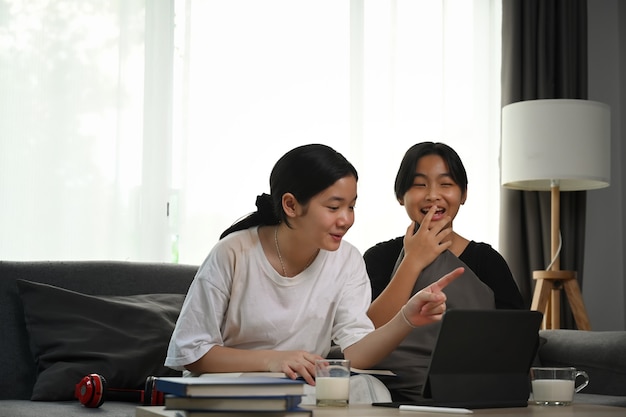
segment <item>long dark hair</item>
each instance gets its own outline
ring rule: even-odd
[[[332,185],[338,180],[347,176],[352,176],[358,180],[358,174],[353,165],[341,154],[328,146],[320,144],[309,144],[297,147],[284,154],[275,164],[270,175],[270,195],[264,194],[257,196],[256,203],[257,210],[231,226],[221,234],[220,239],[233,232],[259,225],[274,225],[283,222],[289,226],[288,218],[282,209],[282,196],[286,193],[292,193],[300,204],[307,205],[311,198]]]
[[[455,150],[446,144],[439,142],[421,142],[408,149],[403,158],[396,176],[394,189],[397,200],[402,200],[405,194],[413,184],[417,165],[421,158],[428,155],[437,155],[441,157],[448,167],[451,177],[460,188],[463,196],[466,194],[468,182],[467,174],[464,166],[459,156]]]

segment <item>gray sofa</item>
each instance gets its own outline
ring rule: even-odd
[[[541,366],[571,366],[584,371],[588,373],[590,381],[588,386],[575,395],[574,400],[576,402],[626,407],[626,331],[584,331],[559,329],[561,330],[540,330],[540,336],[544,339],[539,351],[538,358]]]
[[[68,417],[95,414],[99,416],[134,417],[136,407],[140,403],[114,400],[119,397],[111,394],[98,409],[87,409],[74,398],[74,387],[86,374],[95,373],[106,377],[109,388],[142,390],[147,376],[171,375],[175,372],[162,366],[167,345],[184,296],[197,270],[197,266],[154,263],[95,261],[73,262],[0,262],[0,386],[0,416],[13,417],[56,416]],[[29,282],[49,284],[55,287],[29,283]],[[64,291],[54,287],[69,289],[74,292]]]
[[[171,371],[162,366],[169,338],[184,296],[197,270],[197,266],[153,263],[97,261],[85,262],[0,262],[0,392],[0,417],[62,416],[66,417],[90,415],[124,417],[133,417],[138,403],[118,401],[112,395],[97,409],[86,408],[73,398],[73,387],[85,374],[96,373],[107,378],[110,388],[126,388],[141,389],[146,377],[164,375]],[[575,401],[611,405],[626,406],[626,332],[584,332],[569,330],[550,330],[540,332],[545,341],[539,352],[540,364],[548,366],[574,366],[589,372],[591,383],[582,393],[576,395]]]

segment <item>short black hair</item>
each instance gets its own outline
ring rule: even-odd
[[[414,182],[415,174],[418,163],[422,157],[430,155],[438,155],[443,159],[449,169],[452,180],[459,186],[463,195],[466,194],[468,182],[466,170],[459,156],[455,150],[446,144],[439,142],[421,142],[410,147],[406,152],[402,160],[396,176],[394,188],[396,198],[401,201]]]

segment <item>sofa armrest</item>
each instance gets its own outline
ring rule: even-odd
[[[626,331],[591,331],[556,329],[554,330],[540,330],[540,336],[546,339],[539,351],[539,358],[542,366],[571,366],[587,372],[590,378],[590,384],[580,392],[591,394],[618,395],[626,395]]]

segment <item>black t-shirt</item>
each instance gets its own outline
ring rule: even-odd
[[[488,244],[471,241],[459,257],[478,277],[484,283],[491,288],[494,294],[496,309],[525,309],[524,302],[518,287],[506,262],[502,256]],[[367,250],[363,255],[372,288],[372,299],[377,298],[390,282],[393,269],[403,246],[403,236],[388,241],[379,243]]]

